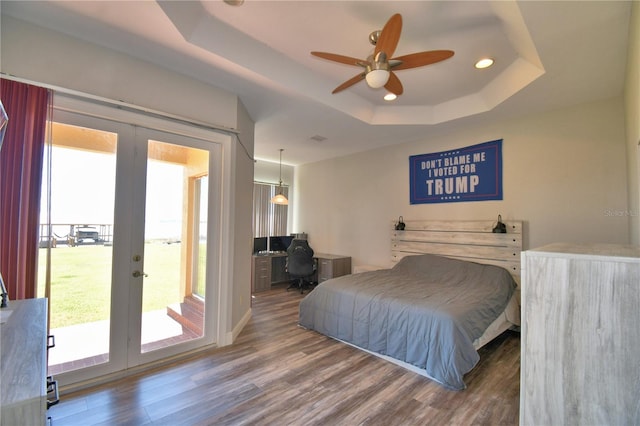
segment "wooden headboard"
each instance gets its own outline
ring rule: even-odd
[[[501,221],[506,225],[507,233],[493,233],[492,231],[498,220],[465,221],[405,220],[405,231],[395,231],[396,222],[392,222],[391,253],[393,262],[397,262],[404,256],[429,253],[475,262],[500,266],[510,271],[518,283],[520,282],[520,264],[522,245],[522,221],[508,220]]]

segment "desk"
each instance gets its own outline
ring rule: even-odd
[[[287,282],[291,279],[285,269],[287,253],[270,253],[262,255],[253,255],[252,260],[252,293],[270,290],[272,285],[278,283]],[[351,273],[351,257],[345,256],[321,253],[318,253],[313,256],[317,263],[317,270],[313,280],[320,283],[329,279]]]

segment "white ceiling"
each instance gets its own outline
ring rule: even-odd
[[[532,113],[622,94],[625,75],[630,2],[614,1],[363,1],[270,1],[246,0],[242,6],[231,6],[221,1],[2,1],[3,13],[117,50],[238,94],[256,124],[255,155],[260,159],[278,162],[279,148],[284,148],[283,163],[297,165],[404,142],[427,140],[430,134],[466,124]],[[310,51],[322,51],[365,59],[374,48],[368,41],[369,32],[381,29],[393,13],[403,14],[403,31],[394,57],[421,51],[446,49],[456,51],[452,58],[426,67],[397,71],[406,92],[391,104],[382,100],[383,89],[373,90],[363,82],[332,96],[331,90],[362,71],[357,67],[331,62],[310,55]],[[485,55],[495,59],[495,65],[487,70],[474,70],[473,63]],[[318,135],[326,139],[320,142],[313,139]]]

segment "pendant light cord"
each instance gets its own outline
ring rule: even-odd
[[[282,153],[283,149],[281,147],[280,152],[280,157],[279,174],[279,185],[281,188],[282,184]]]

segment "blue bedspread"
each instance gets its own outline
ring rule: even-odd
[[[423,369],[431,377],[449,389],[460,390],[466,388],[462,377],[475,366],[480,357],[472,344],[504,310],[517,285],[508,271],[502,268],[427,254],[405,257],[391,269],[367,272],[339,277],[321,283],[300,302],[299,324],[304,327],[350,343],[365,349],[395,358]]]

